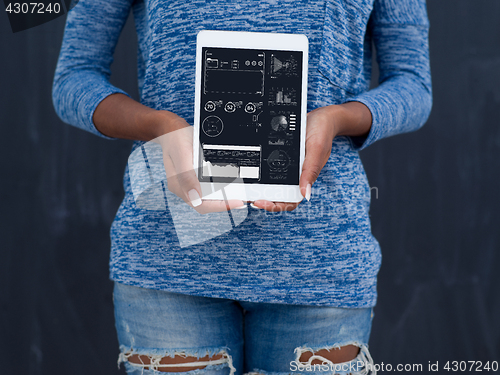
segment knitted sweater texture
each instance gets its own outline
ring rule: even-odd
[[[335,137],[331,155],[313,187],[311,202],[304,201],[293,212],[271,213],[252,208],[224,213],[194,216],[185,212],[192,209],[167,191],[161,168],[155,172],[164,208],[146,209],[135,202],[129,167],[125,172],[124,181],[125,196],[112,225],[110,275],[113,280],[131,285],[188,294],[261,302],[348,307],[370,307],[376,304],[376,278],[381,262],[380,247],[371,232],[369,216],[370,189],[358,151],[385,137],[418,129],[426,122],[432,103],[428,48],[428,22],[425,0],[206,0],[184,1],[158,0],[81,0],[69,13],[53,87],[53,101],[57,112],[63,121],[103,137],[93,124],[92,117],[97,106],[107,95],[123,91],[109,84],[110,67],[116,42],[130,11],[134,14],[138,40],[138,72],[141,103],[155,109],[172,111],[193,124],[196,36],[202,29],[292,33],[306,34],[310,43],[308,98],[308,111],[323,106],[353,101],[363,102],[372,112],[372,127],[367,137]],[[380,73],[378,88],[369,90],[374,45]],[[134,142],[133,150],[144,149],[144,142]]]

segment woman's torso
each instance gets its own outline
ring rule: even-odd
[[[136,206],[128,168],[124,180],[126,195],[113,224],[112,232],[111,277],[123,283],[190,294],[255,301],[358,307],[374,306],[376,296],[376,277],[380,264],[380,248],[371,233],[368,213],[370,190],[359,156],[346,137],[338,137],[333,142],[332,153],[313,188],[311,201],[302,203],[292,212],[273,214],[250,208],[229,214],[192,215],[186,212],[189,208],[165,189],[166,184],[157,183],[156,199],[165,202],[159,210],[144,210]],[[135,3],[134,9],[139,41],[139,78],[142,103],[156,109],[170,110],[193,124],[195,55],[196,34],[203,29],[295,33],[307,34],[310,44],[308,110],[331,104],[339,104],[367,89],[370,73],[370,40],[365,31],[373,0],[261,1],[213,1],[179,2],[157,0]],[[133,145],[135,151],[143,143],[137,142]]]

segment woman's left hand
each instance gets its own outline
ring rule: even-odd
[[[305,148],[305,157],[303,165],[301,177],[299,183],[301,194],[308,200],[310,200],[311,194],[311,188],[330,156],[334,137],[338,135],[350,135],[354,136],[365,135],[369,132],[372,120],[370,111],[364,104],[357,102],[351,102],[343,104],[321,107],[308,113],[307,120],[307,126]],[[264,200],[258,200],[252,203],[255,207],[267,210],[273,212],[292,211],[301,203],[272,202]]]

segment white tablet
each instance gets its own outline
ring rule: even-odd
[[[279,202],[300,202],[303,198],[298,187],[305,153],[307,102],[308,42],[306,35],[292,34],[217,31],[204,31],[199,32],[197,39],[195,107],[194,115],[194,166],[202,187],[202,199],[239,199],[250,201],[261,199]]]

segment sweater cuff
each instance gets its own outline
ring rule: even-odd
[[[367,147],[373,143],[381,137],[381,130],[380,117],[381,119],[380,109],[375,100],[374,100],[367,95],[362,96],[349,99],[347,102],[359,102],[363,104],[370,110],[372,119],[372,123],[368,134],[364,136],[349,136],[347,137],[349,140],[353,149],[359,151]]]
[[[93,121],[93,116],[96,109],[99,104],[107,97],[113,94],[120,93],[126,95],[130,97],[131,96],[124,91],[115,87],[108,87],[104,90],[101,90],[98,94],[92,93],[90,98],[86,98],[84,107],[82,111],[88,115],[83,118],[83,128],[88,131],[100,137],[111,140],[117,139],[115,138],[106,136],[97,129]]]

